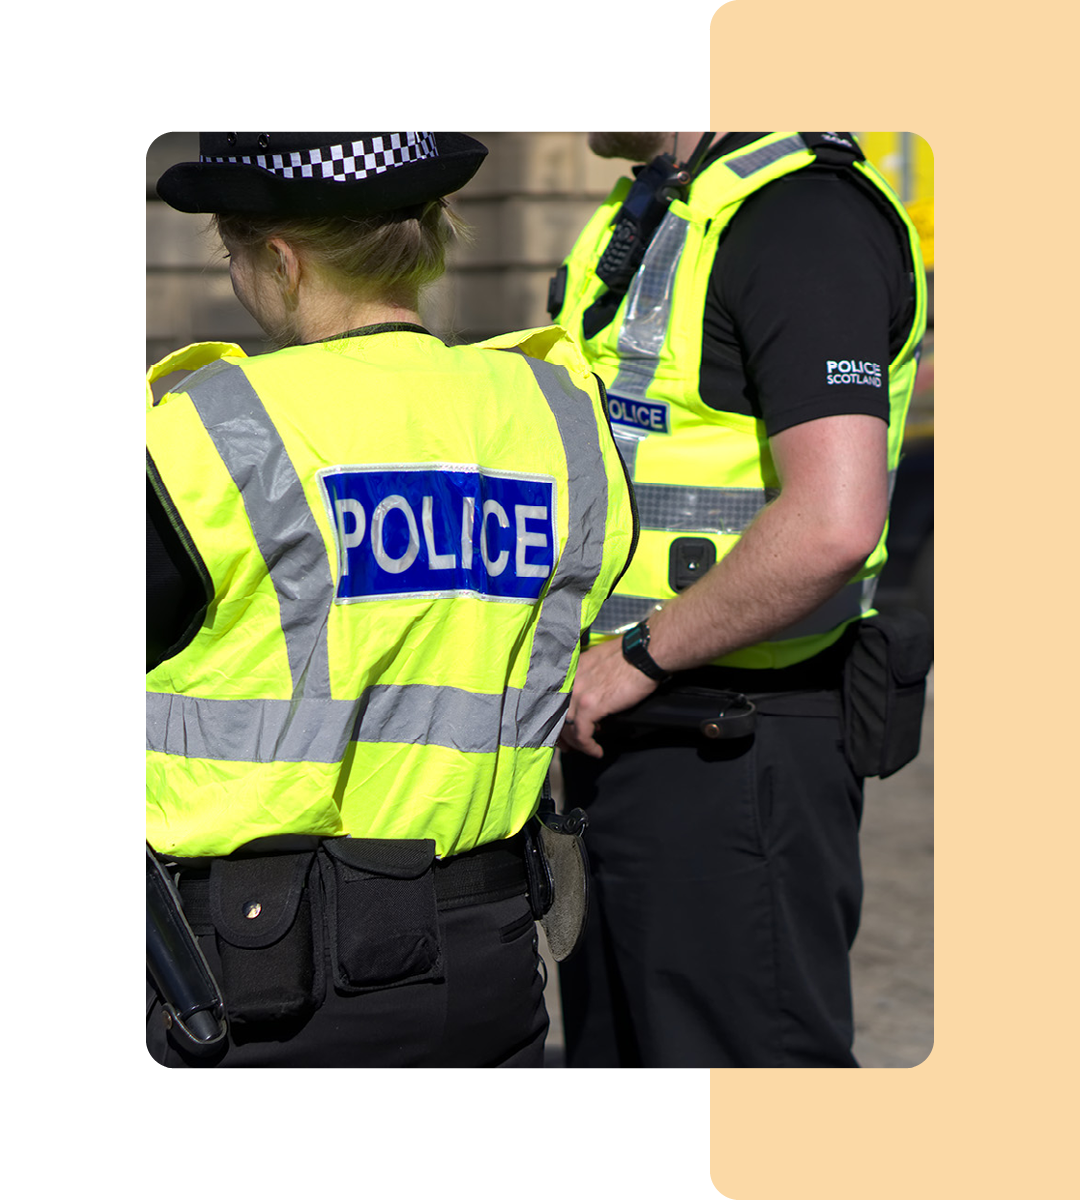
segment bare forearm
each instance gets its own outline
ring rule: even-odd
[[[649,618],[651,658],[665,671],[675,672],[703,665],[735,650],[769,638],[816,608],[847,581],[860,563],[844,542],[836,543],[821,533],[795,506],[785,505],[782,497],[761,512],[730,553],[701,580]],[[619,639],[593,647],[582,656],[572,694],[569,717],[561,744],[598,757],[603,753],[595,738],[595,724],[610,713],[622,711],[646,698],[658,684],[624,660]]]
[[[786,505],[783,495],[761,512],[732,550],[706,576],[650,618],[650,654],[668,672],[703,665],[733,651],[767,639],[807,615],[840,589],[858,568],[865,557],[854,557],[846,542],[832,538],[796,506]]]
[[[818,420],[779,434],[771,443],[782,488],[778,498],[762,510],[732,549],[701,581],[671,600],[649,619],[651,656],[660,668],[671,673],[706,664],[735,650],[771,638],[818,607],[845,584],[871,553],[881,534],[887,511],[886,425],[875,417],[859,415]],[[632,706],[653,692],[657,684],[623,658],[619,641],[602,643],[581,656],[562,743],[598,757],[603,752],[593,736],[597,721]]]
[[[650,622],[650,653],[665,670],[681,670],[706,663],[744,646],[767,640],[814,610],[845,584],[871,553],[880,536],[887,514],[886,424],[871,416],[857,415],[813,421],[780,433],[770,444],[781,481],[781,495],[761,511],[731,551],[703,579],[669,603]]]

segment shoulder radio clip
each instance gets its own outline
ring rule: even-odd
[[[687,162],[680,162],[671,154],[659,155],[646,165],[636,169],[636,178],[615,219],[613,233],[596,268],[596,275],[614,292],[625,293],[640,264],[652,236],[673,199],[685,199],[689,185],[715,134],[705,132]]]

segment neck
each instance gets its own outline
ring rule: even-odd
[[[372,300],[339,304],[326,304],[308,307],[301,304],[296,314],[294,330],[297,342],[309,343],[331,338],[348,330],[385,323],[405,323],[420,324],[420,317],[415,305],[400,304],[390,301]]]
[[[704,134],[703,132],[682,132],[673,134],[673,153],[679,161],[686,162],[693,153]],[[709,146],[714,145],[718,139],[723,137],[724,133],[715,133]]]

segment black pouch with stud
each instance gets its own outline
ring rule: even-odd
[[[209,904],[222,966],[221,984],[229,1019],[239,1022],[257,1022],[304,1017],[321,1003],[323,983],[317,964],[322,961],[321,916],[318,903],[308,883],[315,851],[216,859],[210,867]]]
[[[443,978],[434,871],[435,843],[433,839],[382,839],[336,838],[323,841],[319,856],[326,901],[334,986],[341,991],[352,994]]]

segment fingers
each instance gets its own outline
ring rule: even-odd
[[[595,758],[603,758],[603,749],[595,739],[595,734],[598,730],[598,724],[584,719],[567,717],[557,743],[561,749],[574,750]]]

